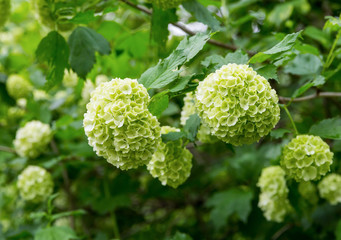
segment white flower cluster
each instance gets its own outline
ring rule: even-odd
[[[29,95],[32,89],[32,86],[30,82],[22,76],[15,74],[9,76],[6,82],[6,88],[10,96],[16,99],[25,98]]]
[[[92,92],[90,101],[87,105],[87,111],[84,115],[83,125],[90,145],[94,148],[98,156],[103,156],[109,162],[120,169],[125,170],[147,164],[150,160],[156,148],[161,140],[161,129],[156,117],[151,114],[148,109],[148,105],[150,98],[145,87],[137,82],[137,80],[128,78],[124,79],[115,78],[109,82],[102,83]]]
[[[204,123],[209,127],[211,133],[223,141],[235,145],[251,144],[259,140],[261,137],[266,136],[277,123],[280,117],[280,110],[278,104],[278,98],[275,91],[271,87],[267,80],[252,69],[247,65],[229,64],[223,66],[214,73],[209,74],[202,82],[200,82],[195,95],[195,102],[199,115]]]
[[[180,185],[185,182],[190,175],[191,170],[192,166],[192,154],[186,148],[183,144],[183,140],[180,139],[175,141],[170,141],[166,143],[160,142],[160,143],[150,162],[148,163],[147,168],[153,177],[159,179],[163,185],[168,185],[174,188],[176,188]],[[161,129],[161,134],[166,134],[170,132],[178,132],[181,130],[179,129],[167,126],[163,126]]]
[[[269,166],[271,167],[264,168],[258,181],[257,186],[260,187],[261,193],[259,197],[259,201],[258,205],[262,210],[266,219],[269,221],[282,222],[286,214],[290,211],[291,207],[287,197],[289,191],[286,184],[285,177],[285,172],[281,167],[277,166]]]
[[[14,141],[14,146],[16,151],[21,157],[25,157],[34,158],[40,155],[45,150],[47,146],[50,142],[52,138],[52,131],[49,125],[43,123],[39,121],[34,120],[29,122],[25,124],[25,126],[21,128],[17,131],[15,140]]]
[[[38,166],[29,166],[18,176],[18,180],[17,184],[21,197],[27,201],[36,202],[41,202],[45,200],[52,194],[53,190],[53,181],[51,175],[45,169]]]

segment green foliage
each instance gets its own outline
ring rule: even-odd
[[[323,138],[332,139],[341,140],[341,120],[340,116],[335,118],[322,120],[321,122],[315,124],[310,128],[309,133],[315,135],[319,136]]]
[[[78,239],[76,234],[75,233],[72,229],[68,227],[64,227],[60,226],[61,227],[50,227],[43,229],[39,230],[35,235],[35,236],[34,240],[65,240]]]

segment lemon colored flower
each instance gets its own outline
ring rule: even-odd
[[[98,156],[102,156],[110,163],[123,170],[134,168],[147,164],[150,160],[161,138],[161,130],[157,118],[148,111],[148,105],[150,98],[145,87],[137,82],[137,80],[128,78],[124,79],[117,78],[108,82],[101,83],[91,94],[90,102],[87,105],[87,111],[84,115],[83,125],[90,144],[96,152]]]
[[[170,141],[166,143],[160,142],[157,149],[154,154],[151,161],[148,163],[147,168],[153,177],[159,179],[163,185],[168,185],[174,188],[176,188],[180,185],[185,182],[190,175],[191,170],[192,166],[192,155],[189,150],[188,151],[184,145],[183,147],[183,141],[184,140],[180,139],[175,141]],[[161,128],[161,134],[166,134],[170,132],[177,132],[181,130],[176,128],[165,126]]]
[[[294,178],[297,182],[304,181],[318,180],[328,172],[333,161],[333,154],[330,150],[328,144],[324,142],[321,138],[317,136],[307,135],[300,135],[290,141],[284,148],[281,159],[281,165],[286,172],[289,177]]]
[[[252,68],[247,65],[229,64],[223,66],[215,72],[207,76],[198,86],[195,95],[195,104],[200,117],[209,128],[211,133],[223,141],[238,146],[238,145],[249,144],[259,141],[260,138],[266,136],[277,123],[280,117],[280,110],[278,104],[278,98],[275,92],[265,78],[257,74]]]

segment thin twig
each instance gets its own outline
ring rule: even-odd
[[[295,225],[292,223],[290,223],[285,225],[277,231],[272,237],[271,240],[276,240],[284,233],[293,227]]]
[[[300,102],[309,100],[322,97],[327,97],[325,98],[334,97],[341,97],[341,92],[317,92],[317,93],[302,97],[291,99],[293,98],[283,97],[279,96],[279,101],[283,103],[288,102]]]
[[[238,49],[238,47],[233,45],[217,41],[218,40],[209,39],[208,42],[209,43],[216,46],[226,49],[232,50],[234,51]],[[152,11],[148,9],[141,6],[135,4],[129,1],[125,0],[119,0],[130,6],[138,10],[147,14],[148,15],[152,15]],[[196,33],[189,29],[184,25],[178,22],[174,22],[176,23],[170,23],[174,26],[180,29],[186,33],[192,36],[196,34]],[[254,53],[250,52],[247,53],[254,56]]]
[[[12,153],[16,153],[15,150],[9,147],[0,145],[0,151]]]

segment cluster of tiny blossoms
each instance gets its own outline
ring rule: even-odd
[[[25,157],[34,158],[41,154],[45,150],[47,146],[50,142],[52,138],[52,131],[49,125],[43,123],[39,121],[34,120],[29,122],[25,124],[25,126],[21,128],[17,131],[15,140],[14,141],[14,146],[16,151],[21,157]]]
[[[319,184],[318,185],[318,189],[321,197],[325,199],[331,203],[329,204],[336,205],[337,203],[341,203],[341,175],[333,173],[332,173],[323,178]]]
[[[282,222],[285,216],[290,210],[291,206],[288,200],[288,190],[285,179],[285,172],[281,167],[277,166],[269,166],[271,167],[264,168],[258,181],[257,186],[260,187],[261,193],[259,197],[259,201],[258,205],[262,210],[266,219],[269,221]]]
[[[307,135],[300,135],[290,141],[284,148],[281,161],[281,165],[286,172],[289,177],[293,178],[297,181],[305,181],[318,180],[328,172],[333,161],[333,154],[330,150],[328,144],[324,142],[321,138],[317,136]]]
[[[192,92],[188,92],[190,93],[187,93],[184,99],[184,104],[183,108],[181,112],[181,116],[180,121],[183,126],[184,126],[191,115],[196,113],[195,103],[194,100],[194,96]],[[210,130],[208,126],[203,122],[202,122],[197,134],[197,139],[203,143],[213,143],[217,141],[218,139],[210,133]]]
[[[29,166],[18,176],[18,180],[17,184],[21,197],[27,201],[36,202],[41,202],[45,200],[52,194],[53,190],[53,181],[51,175],[45,169],[38,166]]]
[[[235,145],[251,144],[259,140],[261,137],[266,136],[277,123],[280,117],[280,110],[278,104],[278,98],[275,91],[271,87],[267,80],[252,69],[246,65],[229,64],[223,66],[215,72],[207,76],[204,81],[200,82],[195,95],[195,102],[199,115],[209,128],[211,133],[223,141]]]
[[[148,163],[152,156],[161,139],[161,129],[157,118],[148,111],[149,96],[145,87],[140,84],[134,79],[116,79],[101,84],[92,92],[90,101],[87,105],[87,111],[84,115],[83,125],[90,144],[99,156],[106,158],[108,162],[123,170],[135,168]]]
[[[192,155],[183,145],[183,141],[184,140],[180,139],[175,141],[170,141],[166,143],[160,142],[160,143],[150,162],[148,163],[147,167],[152,176],[159,179],[163,185],[168,185],[174,188],[176,188],[184,182],[185,182],[190,175],[191,170],[192,166]],[[167,126],[163,126],[161,129],[161,134],[166,134],[170,132],[177,132],[181,130],[179,129]]]
[[[25,98],[29,95],[32,89],[32,86],[29,81],[22,76],[14,74],[9,76],[6,82],[6,88],[10,96],[16,99]]]

